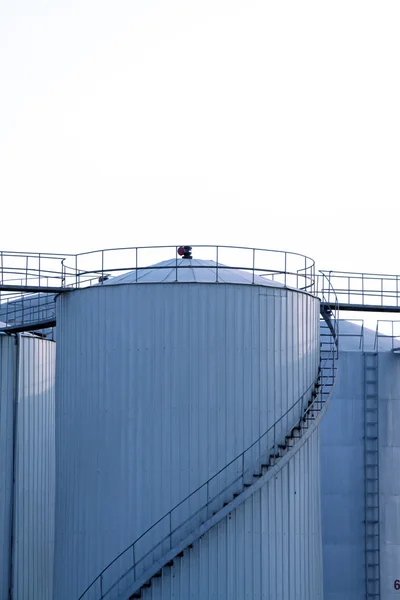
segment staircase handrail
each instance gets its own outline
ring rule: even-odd
[[[331,331],[334,345],[338,352],[339,338],[339,300],[335,289],[332,283],[330,274],[331,272],[329,270],[328,275],[324,271],[320,271],[321,276],[322,280],[321,289],[321,299],[326,305],[330,307],[332,313],[331,318],[332,316],[333,323]],[[327,286],[326,288],[324,284],[326,279]],[[316,277],[317,281],[319,281],[319,277]]]

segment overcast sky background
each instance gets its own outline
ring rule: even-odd
[[[400,4],[398,0],[372,1],[167,0],[28,0],[0,0],[0,159],[1,249],[58,252],[78,252],[102,247],[187,243],[231,244],[293,250],[316,258],[318,268],[399,273],[400,117]]]

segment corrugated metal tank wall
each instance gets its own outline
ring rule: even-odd
[[[57,325],[58,329],[56,435],[57,487],[54,597],[60,600],[75,599],[111,560],[160,517],[252,443],[292,405],[315,379],[319,362],[319,301],[306,294],[288,290],[251,285],[177,283],[104,286],[71,292],[57,298]]]
[[[378,356],[379,380],[380,462],[380,478],[379,482],[380,496],[380,510],[381,600],[399,599],[400,591],[395,589],[395,581],[400,582],[400,440],[400,355],[389,352],[380,352]]]
[[[278,473],[241,505],[194,544],[193,549],[179,560],[158,579],[154,579],[151,587],[143,593],[143,600],[204,600],[219,600],[223,598],[231,600],[298,600],[323,600],[320,516],[319,434],[318,428],[287,464]]]
[[[364,356],[362,351],[340,351],[338,378],[329,409],[321,424],[321,465],[322,521],[324,572],[324,600],[364,600],[366,596],[365,567],[365,531],[364,410],[365,404],[364,375]],[[400,486],[399,482],[400,460],[400,356],[390,351],[391,343],[385,343],[389,350],[379,350],[378,358],[379,455],[380,541],[380,600],[398,599],[400,591],[395,589],[395,583],[400,580]],[[350,343],[343,338],[343,345]],[[385,340],[379,340],[382,347]]]
[[[14,497],[13,521],[14,525],[12,563],[13,580],[12,585],[12,600],[52,600],[52,580],[54,553],[55,454],[54,432],[55,378],[55,344],[50,341],[28,336],[21,336],[17,346],[15,338],[0,335],[1,361],[1,378],[0,382],[1,418],[0,422],[1,442],[0,462],[2,470],[0,517],[1,536],[0,541],[1,565],[0,600],[8,598],[10,563],[11,498]],[[16,420],[15,432],[16,438],[13,443],[13,425],[14,413]],[[12,490],[13,469],[15,474],[14,494]],[[13,446],[15,451],[13,466]]]
[[[337,380],[328,411],[321,423],[321,474],[323,553],[324,569],[324,600],[365,600],[365,535],[364,448],[364,387],[363,356],[361,352],[341,352],[340,356]]]

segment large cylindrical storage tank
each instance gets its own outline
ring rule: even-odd
[[[259,438],[272,425],[279,420],[277,437],[298,420],[301,413],[300,396],[311,389],[319,370],[319,300],[309,294],[220,266],[216,284],[215,263],[191,260],[175,282],[175,260],[143,271],[115,278],[102,285],[72,291],[57,298],[57,383],[56,438],[57,483],[54,597],[60,600],[77,599],[101,570],[150,526]],[[164,583],[164,592],[152,589],[153,598],[187,598],[190,578],[190,598],[299,598],[322,599],[321,542],[319,516],[319,441],[317,429],[286,467],[201,540],[194,544],[191,562],[181,566],[174,591]],[[272,571],[265,572],[266,561]]]
[[[52,600],[53,572],[55,479],[54,405],[55,395],[55,343],[28,334],[13,336],[0,334],[0,600]]]

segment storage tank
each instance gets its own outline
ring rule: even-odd
[[[154,523],[247,448],[275,423],[277,439],[295,424],[301,416],[300,396],[310,394],[319,370],[319,299],[304,291],[289,288],[271,280],[209,261],[173,259],[105,281],[100,285],[76,290],[57,297],[57,383],[56,438],[57,485],[54,599],[77,600],[102,569]],[[161,584],[148,590],[152,598],[289,598],[322,599],[322,581],[319,488],[319,434],[316,428],[293,458],[263,486],[193,545],[193,555],[172,568]],[[195,496],[189,504],[183,504],[179,518],[189,517],[198,507]],[[94,588],[85,597],[100,598],[100,591]],[[118,577],[123,565],[117,561],[113,575]],[[164,532],[154,531],[154,544]]]
[[[55,366],[55,346],[53,342],[30,335],[9,336],[0,333],[0,598],[16,600],[52,600],[54,545],[55,459],[54,428]]]
[[[398,566],[400,559],[400,488],[397,474],[400,469],[400,441],[398,433],[400,418],[400,356],[392,350],[399,345],[391,336],[377,336],[375,332],[356,324],[341,322],[339,339],[340,353],[337,383],[330,403],[330,407],[321,425],[321,474],[324,569],[324,600],[371,600],[376,598],[387,600],[399,597],[400,579]]]

